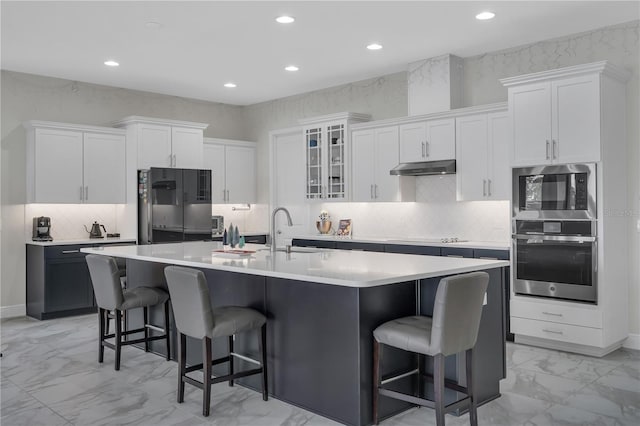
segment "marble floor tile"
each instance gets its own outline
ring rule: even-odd
[[[0,406],[2,426],[59,425],[104,425],[117,424],[162,426],[166,425],[295,426],[335,426],[336,422],[273,398],[264,403],[261,393],[238,386],[230,387],[225,383],[212,386],[211,417],[202,417],[202,391],[187,384],[184,404],[176,401],[177,363],[133,347],[123,347],[121,371],[114,371],[114,352],[106,348],[104,364],[97,363],[97,318],[94,314],[39,322],[25,317],[0,321],[0,348],[4,355],[0,360]],[[478,408],[479,425],[504,426],[520,425],[537,426],[574,425],[640,425],[640,351],[621,349],[601,359],[509,343],[507,347],[507,378],[501,382],[502,396]],[[435,413],[429,408],[415,408],[383,421],[382,426],[435,426]],[[468,414],[458,417],[446,415],[448,426],[468,425]]]
[[[562,402],[587,385],[585,383],[570,379],[549,374],[536,372],[518,368],[511,368],[507,374],[507,378],[501,381],[500,385],[500,389],[502,393],[508,392],[536,399],[553,403]]]

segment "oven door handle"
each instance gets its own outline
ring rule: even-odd
[[[532,240],[532,242],[555,241],[562,242],[594,243],[598,238],[594,236],[570,236],[548,235],[530,235],[516,234],[512,236],[512,239],[517,240]]]

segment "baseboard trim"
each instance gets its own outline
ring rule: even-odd
[[[0,318],[8,318],[24,316],[26,315],[26,304],[19,304],[21,305],[16,305],[4,306],[0,307]]]
[[[629,349],[640,350],[640,334],[629,334],[626,340],[624,341],[622,346]]]
[[[558,341],[530,336],[526,336],[515,334],[515,341],[516,343],[534,346],[587,355],[595,357],[602,357],[622,346],[622,340],[604,348],[571,343],[570,342]]]

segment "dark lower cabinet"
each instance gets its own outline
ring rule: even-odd
[[[336,242],[327,240],[320,240],[300,239],[294,238],[292,241],[292,246],[303,247],[327,248],[334,249],[336,248]]]
[[[336,249],[346,250],[367,251],[380,252],[384,252],[385,250],[384,244],[376,243],[351,242],[348,241],[336,241]]]
[[[28,316],[41,320],[91,313],[98,311],[95,305],[92,285],[89,272],[85,258],[86,254],[80,252],[81,248],[97,246],[101,244],[42,246],[31,244],[26,244],[26,311]]]

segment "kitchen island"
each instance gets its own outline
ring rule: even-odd
[[[504,310],[502,299],[505,261],[302,248],[294,247],[291,253],[280,251],[273,253],[261,245],[247,245],[245,249],[256,251],[248,255],[216,252],[223,247],[216,242],[191,242],[186,243],[83,249],[83,252],[127,258],[128,286],[151,285],[165,286],[163,270],[166,265],[180,265],[203,270],[207,278],[213,306],[230,305],[248,306],[265,313],[268,319],[268,340],[269,394],[279,399],[348,425],[366,425],[371,423],[372,390],[372,332],[379,325],[389,320],[414,314],[430,315],[440,277],[479,270],[489,273],[490,281],[476,348],[476,392],[479,403],[484,403],[499,396],[499,382],[505,375]],[[383,376],[415,368],[416,356],[390,349],[386,352]],[[454,380],[465,377],[464,355],[447,357],[447,378]],[[383,417],[391,416],[412,406],[404,402],[381,397],[380,411]],[[258,354],[254,336],[236,336],[236,348],[251,355]],[[188,363],[200,362],[200,342],[188,340]],[[414,377],[397,382],[398,389],[409,391],[423,387]],[[226,338],[213,341],[215,357],[227,352]],[[259,390],[259,377],[248,377],[239,383]],[[141,316],[128,315],[132,328],[141,324]],[[163,343],[154,342],[153,351],[164,352]],[[161,322],[161,310],[152,314],[152,319]],[[423,368],[428,372],[432,363],[422,360]],[[227,372],[223,365],[213,372]],[[455,398],[455,392],[451,391],[447,398]],[[236,369],[247,368],[241,362]]]

